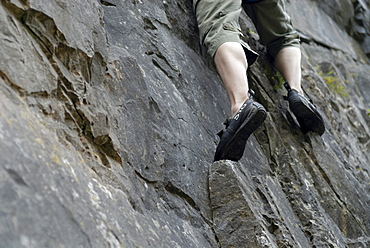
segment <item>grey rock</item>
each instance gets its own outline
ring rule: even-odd
[[[251,87],[256,93],[256,98],[270,111],[266,121],[248,140],[244,156],[237,164],[229,161],[212,162],[217,140],[215,133],[220,130],[229,110],[227,96],[211,60],[200,45],[196,22],[191,1],[94,0],[90,1],[74,0],[1,0],[0,5],[0,231],[1,247],[370,247],[369,181],[370,151],[369,87],[370,75],[367,44],[369,39],[368,1],[332,1],[328,2],[306,1],[287,1],[286,5],[294,23],[302,35],[302,61],[303,85],[307,94],[323,114],[327,130],[321,138],[311,133],[304,135],[295,124],[282,96],[286,94],[278,81],[278,77],[247,16],[241,16],[241,26],[246,34],[245,38],[262,56],[248,71]]]

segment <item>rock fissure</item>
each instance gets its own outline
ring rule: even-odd
[[[173,194],[178,196],[183,199],[192,207],[196,210],[198,211],[200,210],[199,208],[193,199],[187,194],[180,189],[175,186],[170,182],[169,182],[165,185],[165,189],[169,192]]]
[[[106,6],[116,7],[116,4],[113,3],[108,1],[102,0],[100,0],[101,4],[105,5]]]
[[[301,133],[282,96],[286,93],[266,51],[259,43],[255,28],[247,16],[242,14],[240,21],[247,42],[262,54],[259,59],[248,71],[249,84],[269,113],[265,123],[248,140],[243,158],[237,164],[230,161],[211,162],[218,139],[215,135],[221,128],[228,109],[227,96],[212,61],[199,44],[199,35],[192,1],[171,1],[63,0],[53,1],[31,0],[1,0],[0,6],[0,149],[4,155],[0,157],[0,239],[4,247],[45,247],[49,246],[114,247],[322,247],[349,248],[370,247],[369,180],[370,118],[366,111],[370,108],[369,75],[369,1],[332,0],[320,3],[312,0],[286,1],[287,11],[301,34],[303,86],[323,115],[327,130],[322,137]]]
[[[11,81],[7,76],[5,73],[0,70],[0,77],[2,78],[3,82],[4,82],[15,91],[17,92],[20,97],[24,97],[26,93],[26,90],[22,88],[16,84],[12,82]]]

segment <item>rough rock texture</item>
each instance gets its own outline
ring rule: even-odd
[[[370,67],[369,63],[370,29],[369,0],[287,1],[286,5],[295,25],[302,35],[302,58],[303,87],[324,115],[327,130],[322,137],[310,133],[304,136],[296,125],[282,96],[286,94],[265,50],[258,43],[258,36],[247,17],[242,15],[241,22],[248,42],[261,53],[260,60],[248,70],[251,88],[256,91],[258,100],[269,110],[268,118],[261,128],[248,140],[245,155],[240,162],[221,161],[211,164],[217,141],[215,134],[220,129],[229,109],[226,93],[210,59],[200,45],[191,1],[95,0],[1,0],[0,13],[0,247],[304,247],[370,247],[370,116]]]

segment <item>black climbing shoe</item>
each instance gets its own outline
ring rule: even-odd
[[[288,100],[290,110],[292,111],[298,122],[302,131],[305,133],[312,131],[317,133],[321,136],[325,131],[325,127],[323,119],[321,115],[316,108],[314,104],[296,91],[291,89],[287,81],[284,85],[288,92],[288,96],[284,99]]]
[[[266,117],[267,113],[264,107],[260,104],[256,102],[252,99],[253,93],[254,92],[250,91],[251,95],[249,100],[245,101],[239,110],[233,118],[228,118],[225,122],[226,129],[218,133],[220,140],[215,153],[214,161],[225,159],[234,161],[238,161],[242,156],[245,148],[246,142],[250,135],[262,124]]]

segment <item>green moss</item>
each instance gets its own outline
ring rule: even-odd
[[[347,88],[345,87],[343,83],[339,77],[335,75],[334,71],[330,71],[326,73],[322,72],[319,68],[320,67],[315,67],[315,68],[320,76],[324,81],[328,87],[331,91],[340,95],[343,97],[347,97],[349,96],[349,92]],[[348,83],[348,80],[346,80],[345,83]]]
[[[264,73],[270,82],[273,86],[274,90],[277,91],[283,88],[283,83],[284,85],[285,81],[281,74],[276,70],[270,67],[269,68],[264,70]]]

